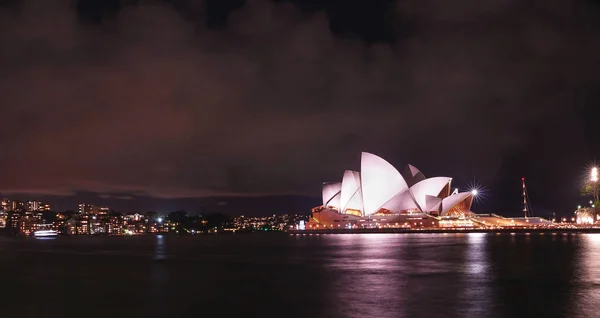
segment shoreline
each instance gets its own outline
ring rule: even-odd
[[[376,234],[380,233],[393,234],[451,234],[474,233],[507,234],[573,234],[600,233],[600,228],[513,228],[491,229],[417,229],[386,228],[388,229],[334,229],[312,230],[290,230],[287,232],[291,235],[320,234]]]

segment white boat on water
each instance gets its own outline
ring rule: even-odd
[[[58,235],[58,232],[54,230],[38,230],[33,233],[35,237],[54,237]]]

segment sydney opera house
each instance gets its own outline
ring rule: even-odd
[[[437,177],[427,178],[414,166],[408,165],[402,174],[393,166],[385,160],[373,154],[362,152],[360,172],[349,170],[344,172],[341,182],[324,183],[322,191],[323,205],[313,209],[311,217],[305,229],[329,229],[395,227],[414,228],[441,227],[468,227],[506,224],[513,225],[539,221],[532,219],[522,220],[508,219],[493,215],[477,215],[470,210],[476,191],[460,192],[452,188],[452,177]]]

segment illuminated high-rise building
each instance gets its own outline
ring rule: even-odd
[[[80,203],[78,207],[78,210],[80,214],[85,215],[96,215],[100,216],[107,215],[109,214],[110,210],[108,207],[104,206],[97,206],[89,204],[84,203]]]
[[[36,212],[49,211],[51,210],[51,206],[48,204],[44,204],[43,202],[37,201],[28,201],[27,204],[27,211],[30,212]]]
[[[11,200],[10,203],[10,210],[16,212],[24,212],[25,210],[25,202],[16,200]]]
[[[0,211],[0,228],[5,228],[7,226],[8,218],[8,214],[6,212],[2,211]]]
[[[109,214],[110,210],[108,207],[104,206],[92,206],[91,213],[91,214],[100,216],[107,215]]]
[[[83,215],[90,214],[92,211],[93,206],[89,204],[84,203],[80,203],[78,206],[78,210],[79,214]]]
[[[41,210],[40,209],[41,202],[37,201],[28,201],[27,204],[27,211],[32,212]]]

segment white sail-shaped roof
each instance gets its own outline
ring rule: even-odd
[[[405,191],[408,187],[402,175],[389,163],[383,159],[375,155],[369,153],[363,152],[361,158],[361,179],[364,208],[364,214],[369,215],[375,213],[388,201],[394,196]]]
[[[412,177],[416,176],[417,174],[422,173],[417,168],[412,165],[409,164],[408,167]]]
[[[361,188],[359,188],[355,193],[354,195],[344,207],[343,205],[341,212],[343,213],[350,209],[355,210],[357,210],[361,212],[361,214],[364,214],[364,210],[363,199]]]
[[[403,169],[404,175],[403,173],[404,178],[406,181],[408,186],[410,187],[419,182],[425,179],[425,176],[415,167],[409,164],[410,165],[405,166],[404,171]]]
[[[415,200],[421,209],[422,210],[426,210],[426,196],[437,196],[452,179],[448,177],[435,177],[420,181],[411,187],[410,190]]]
[[[340,206],[341,192],[338,192],[335,196],[328,201],[326,205],[328,207],[333,207],[337,209],[338,211],[340,210]]]
[[[443,199],[436,196],[426,195],[425,202],[426,202],[425,207],[426,207],[424,212],[429,213],[433,211],[439,212],[440,207]]]
[[[441,207],[442,205],[442,210],[440,214],[440,215],[444,215],[448,213],[450,209],[451,209],[458,204],[473,195],[472,194],[471,192],[462,192],[450,196],[442,200]]]
[[[335,183],[324,183],[323,185],[322,192],[322,196],[323,206],[328,206],[328,204],[335,196],[341,192],[341,189],[342,183],[337,182]],[[338,203],[337,207],[338,205],[339,207],[339,201]]]
[[[416,209],[421,210],[416,203],[409,192],[410,191],[405,191],[396,195],[381,207],[394,212],[397,212]]]
[[[340,212],[344,212],[348,203],[356,194],[360,187],[360,173],[356,171],[346,170],[344,173],[342,181],[341,190]]]

